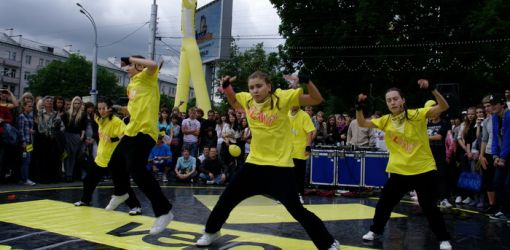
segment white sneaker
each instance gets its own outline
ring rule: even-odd
[[[299,195],[299,199],[301,204],[304,204],[304,202],[303,198],[301,194],[297,194]]]
[[[449,241],[441,241],[440,244],[440,250],[451,250],[452,248],[452,247]]]
[[[208,246],[213,243],[216,239],[218,239],[221,235],[220,231],[219,231],[215,233],[208,233],[204,232],[204,234],[199,238],[195,244],[196,246],[203,247]]]
[[[461,196],[457,196],[455,200],[456,205],[457,204],[459,204],[463,201],[462,200]]]
[[[168,179],[166,175],[165,176],[164,174],[162,179],[164,183],[167,183],[168,181]]]
[[[334,240],[334,241],[330,247],[329,246],[328,250],[336,250],[340,249],[340,245],[338,241],[336,240]]]
[[[32,186],[36,185],[36,183],[30,180],[28,180],[22,184],[30,186]]]
[[[440,207],[447,208],[451,208],[452,206],[447,199],[443,199],[440,203]]]
[[[141,207],[135,207],[131,209],[128,213],[129,215],[133,216],[137,215],[141,215],[142,214],[142,210]]]
[[[461,202],[464,204],[468,204],[472,202],[470,201],[472,201],[470,197],[468,197]]]
[[[106,207],[105,210],[111,211],[116,209],[119,205],[126,201],[129,197],[129,194],[127,193],[125,194],[120,196],[112,195],[112,197],[109,203]]]
[[[170,210],[168,213],[157,217],[149,233],[152,235],[155,235],[161,233],[168,225],[173,219],[174,217],[173,213]]]
[[[79,201],[74,203],[73,202],[74,206],[91,206],[89,205],[91,204],[87,203],[81,201]]]
[[[206,181],[206,184],[211,185],[215,183],[214,180],[210,180]]]
[[[361,239],[368,241],[372,241],[379,238],[381,236],[371,231],[370,231],[361,237],[363,238]]]

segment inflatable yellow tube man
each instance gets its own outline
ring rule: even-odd
[[[211,108],[211,106],[205,81],[205,76],[202,67],[202,63],[197,43],[195,37],[195,13],[197,0],[182,0],[181,23],[181,31],[183,36],[180,54],[180,59],[176,94],[174,107],[178,107],[182,113],[186,111],[189,94],[189,85],[190,75],[194,87],[197,103],[197,107],[201,108],[206,114]]]

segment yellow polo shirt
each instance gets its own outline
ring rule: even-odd
[[[431,171],[436,169],[435,162],[429,144],[429,138],[427,132],[427,123],[426,116],[431,107],[427,108],[409,109],[408,114],[409,119],[397,119],[388,114],[370,121],[381,130],[385,132],[384,138],[389,152],[389,159],[386,171],[390,173],[394,173],[404,175],[415,175]]]
[[[125,134],[131,137],[135,136],[140,132],[151,136],[156,142],[158,137],[158,116],[160,101],[160,94],[158,84],[158,70],[152,75],[147,74],[147,69],[146,69],[132,77],[127,89],[129,101],[127,108],[130,115],[130,121],[126,128]]]
[[[257,104],[249,93],[243,92],[236,94],[236,100],[245,110],[250,129],[252,133],[252,139],[250,147],[250,152],[246,161],[249,163],[260,165],[267,165],[281,167],[293,167],[292,155],[292,139],[291,128],[288,114],[290,107],[299,105],[299,97],[303,92],[301,88],[285,90],[277,89],[271,97],[273,104],[272,109],[270,100],[262,104]]]
[[[300,109],[294,116],[290,110],[288,113],[291,125],[292,141],[293,147],[292,154],[292,158],[305,160],[309,157],[305,155],[305,149],[308,145],[307,140],[308,133],[310,133],[316,130],[310,117],[307,113]]]
[[[113,142],[110,141],[110,138],[119,138],[124,135],[125,130],[126,126],[122,120],[115,116],[112,116],[112,119],[106,118],[102,118],[96,117],[95,121],[98,125],[99,141],[97,150],[97,154],[95,160],[96,164],[101,167],[107,167],[113,152],[119,143],[119,141]]]

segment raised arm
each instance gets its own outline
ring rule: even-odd
[[[157,71],[158,67],[157,63],[151,60],[147,59],[140,58],[136,57],[122,57],[120,61],[126,65],[132,64],[139,65],[140,65],[146,68],[147,68],[147,74],[152,75],[154,75]]]
[[[227,75],[227,76],[222,77],[220,81],[220,92],[222,92],[226,95],[228,103],[235,109],[242,109],[242,107],[237,101],[236,96],[235,98],[235,93],[231,84],[232,82],[236,80],[236,77],[231,77]]]
[[[308,94],[302,94],[299,99],[300,105],[303,106],[311,106],[320,104],[324,100],[316,86],[314,84],[307,75],[300,72],[297,76],[290,75],[286,75],[283,77],[287,80],[291,82],[290,88],[296,88],[300,85],[297,83],[301,83],[306,85],[308,90]]]
[[[431,92],[434,96],[436,100],[437,104],[430,109],[427,114],[427,117],[438,116],[443,112],[447,110],[448,110],[449,106],[446,100],[436,88],[435,84],[431,84],[428,80],[424,79],[419,79],[418,82],[420,89],[429,90],[431,90]]]
[[[365,102],[367,98],[367,96],[363,94],[359,94],[357,97],[356,111],[356,119],[360,127],[371,128],[378,128],[369,120],[365,119],[363,112],[363,107]]]

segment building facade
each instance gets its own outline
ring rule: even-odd
[[[65,61],[72,53],[69,48],[59,48],[50,46],[27,39],[23,39],[22,36],[13,36],[0,32],[0,89],[10,89],[15,96],[19,97],[27,90],[30,76],[46,66],[54,60]],[[98,59],[98,66],[104,68],[117,76],[117,84],[121,86],[127,86],[129,79],[127,72],[120,67],[120,61],[114,57],[106,59]],[[168,96],[175,97],[177,80],[175,76],[170,74],[160,73],[159,77],[160,93]],[[194,93],[192,89],[190,92],[190,98],[194,98]]]

